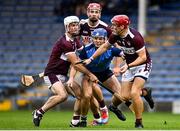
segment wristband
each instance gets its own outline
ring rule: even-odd
[[[92,57],[88,58],[92,61],[95,59]]]

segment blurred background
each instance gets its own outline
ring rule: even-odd
[[[20,83],[20,76],[23,74],[34,75],[43,72],[48,60],[51,49],[53,44],[64,32],[63,20],[66,15],[76,15],[82,18],[86,18],[86,8],[89,2],[99,2],[103,7],[101,19],[109,24],[112,16],[119,14],[125,14],[129,16],[131,20],[131,26],[142,31],[149,51],[153,61],[153,67],[152,72],[146,86],[151,87],[153,91],[152,94],[156,104],[154,110],[150,110],[148,106],[146,106],[146,111],[166,111],[176,113],[180,113],[180,35],[180,1],[174,0],[104,0],[100,1],[82,0],[13,0],[0,0],[0,111],[26,109],[31,110],[42,104],[47,99],[51,92],[46,88],[42,86],[38,87],[33,86],[29,88],[24,88]],[[72,109],[73,98],[71,96],[68,101],[54,109],[64,108],[68,108]],[[111,97],[110,93],[103,89],[106,102],[110,101]],[[140,13],[144,13],[145,18],[141,21],[144,22],[143,29],[141,27],[139,16]],[[146,5],[139,13],[140,2]]]

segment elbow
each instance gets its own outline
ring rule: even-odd
[[[77,64],[75,64],[73,65],[76,70],[80,69],[78,67],[80,66]]]
[[[144,62],[148,59],[146,58],[148,57],[144,56],[140,58],[142,59],[142,61]]]

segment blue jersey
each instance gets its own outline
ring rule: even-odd
[[[86,65],[87,69],[91,71],[92,72],[101,72],[107,70],[110,66],[111,62],[113,58],[114,57],[118,57],[122,56],[122,52],[123,53],[120,49],[113,47],[112,47],[109,49],[101,55],[92,61],[90,64]],[[94,54],[97,49],[93,43],[85,47],[84,48],[81,52],[79,56],[81,60],[85,59],[88,59],[89,58]]]

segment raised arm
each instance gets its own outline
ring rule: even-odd
[[[83,62],[83,63],[88,64],[93,60],[95,59],[109,49],[111,46],[107,41],[106,43],[102,44],[91,57]]]

